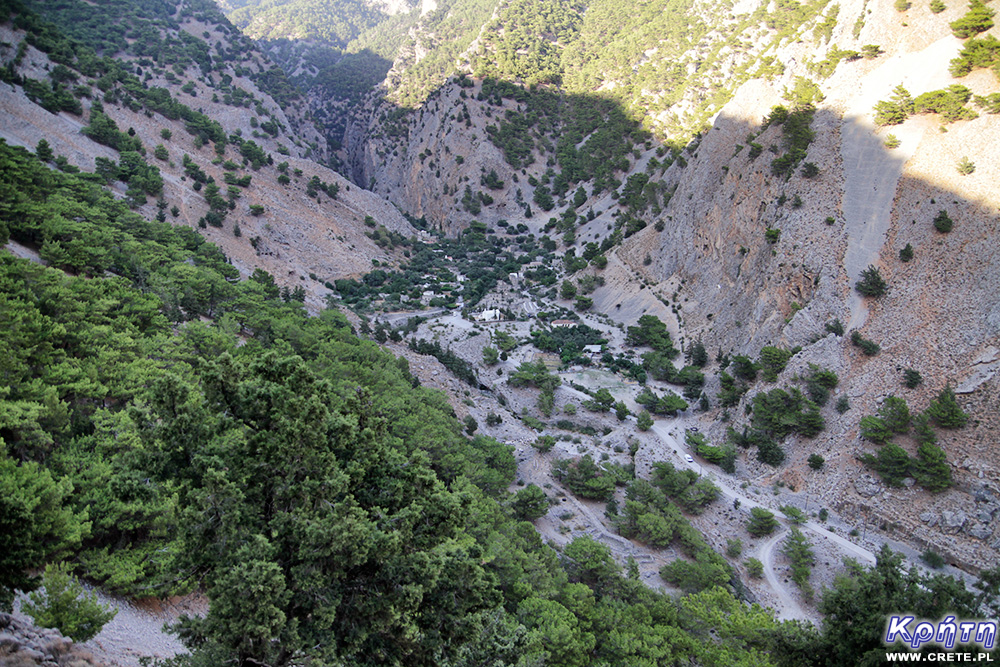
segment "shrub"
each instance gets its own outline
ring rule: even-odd
[[[879,415],[884,421],[887,427],[894,433],[906,433],[910,428],[911,417],[907,403],[904,399],[890,395],[885,400],[879,410]]]
[[[956,166],[957,171],[962,175],[969,175],[974,172],[976,168],[974,163],[969,160],[968,157],[962,157],[959,161]]]
[[[901,261],[905,263],[910,261],[913,259],[914,253],[911,243],[907,243],[905,247],[900,250],[899,255]]]
[[[117,610],[110,610],[100,606],[95,593],[85,593],[79,582],[71,575],[69,566],[64,563],[56,565],[47,565],[43,577],[44,592],[38,591],[29,594],[29,601],[24,604],[23,611],[34,619],[36,625],[47,628],[56,628],[64,635],[76,641],[86,641],[97,635],[105,624],[115,617]]]
[[[775,382],[779,373],[783,371],[788,361],[792,355],[789,351],[779,348],[771,346],[766,346],[761,349],[759,364],[764,380],[770,382]]]
[[[947,9],[947,7],[943,1],[944,0],[932,0],[930,3],[930,11],[935,14],[941,13]]]
[[[934,219],[933,223],[936,230],[941,233],[949,233],[953,228],[953,222],[946,210],[941,210]]]
[[[530,484],[518,492],[511,501],[511,509],[515,517],[523,521],[533,521],[543,516],[548,512],[549,506],[548,498],[543,490],[534,484]]]
[[[910,368],[906,368],[903,372],[904,377],[903,379],[903,383],[906,388],[914,389],[922,383],[922,377],[920,373],[914,369]]]
[[[894,8],[899,12],[904,12],[908,10],[912,4],[907,0],[895,0],[894,4]]]
[[[866,59],[872,59],[876,58],[881,55],[883,51],[879,45],[871,44],[867,44],[862,47],[861,52],[862,56]]]
[[[610,499],[614,492],[616,480],[614,476],[598,466],[589,454],[578,460],[561,459],[555,462],[552,469],[554,477],[565,484],[575,495],[585,498],[606,501]]]
[[[945,452],[937,445],[929,442],[925,442],[919,445],[916,456],[911,462],[911,472],[915,480],[923,487],[934,494],[948,489],[952,484],[951,469],[947,461]]]
[[[910,467],[910,458],[904,449],[894,443],[889,443],[882,446],[876,455],[865,454],[861,457],[863,462],[875,470],[887,485],[894,487],[903,487],[903,481],[908,475]]]
[[[889,101],[878,101],[874,107],[875,115],[875,123],[880,126],[902,124],[914,111],[914,101],[907,90],[900,84],[894,89]]]
[[[808,464],[812,470],[820,470],[824,466],[825,462],[824,457],[816,453],[812,453],[808,458]]]
[[[966,39],[989,29],[994,25],[993,16],[995,12],[987,7],[981,0],[972,0],[969,4],[969,11],[961,18],[949,24],[955,36],[961,39]]]
[[[889,134],[884,141],[885,148],[892,149],[898,148],[901,144],[901,142],[895,134]]]
[[[838,336],[843,336],[845,332],[844,326],[839,319],[835,319],[825,324],[825,329],[828,333],[832,333]]]
[[[977,118],[978,114],[964,105],[973,97],[971,89],[961,85],[955,84],[945,89],[926,92],[918,96],[914,101],[913,109],[914,113],[937,113],[941,115],[943,122],[948,123],[960,120],[969,120]]]
[[[727,538],[726,554],[732,558],[736,558],[740,556],[742,552],[742,541],[739,539]]]
[[[926,411],[928,416],[940,427],[950,429],[957,429],[965,426],[968,420],[968,416],[957,403],[955,394],[950,385],[946,385],[935,399],[931,401]]]
[[[808,519],[807,515],[800,509],[791,505],[784,505],[779,508],[784,515],[794,524],[804,524]]]
[[[928,549],[921,554],[920,558],[927,566],[933,569],[939,569],[943,567],[945,563],[944,558],[931,549]]]
[[[809,363],[809,373],[804,378],[807,392],[811,400],[821,406],[825,405],[829,399],[830,391],[838,385],[839,379],[835,372],[820,367],[815,364]]]
[[[812,589],[808,581],[815,558],[811,545],[798,528],[793,527],[790,535],[784,543],[782,551],[791,561],[792,579],[802,590],[806,597],[811,597]]]
[[[653,420],[649,412],[644,410],[638,415],[637,422],[637,426],[640,431],[648,431],[653,425]]]
[[[843,414],[850,409],[850,405],[848,397],[846,395],[842,395],[838,400],[834,407],[839,414]]]
[[[880,346],[873,341],[863,338],[858,331],[853,331],[851,335],[851,341],[852,345],[859,347],[866,356],[876,356],[880,351]]]
[[[755,507],[751,509],[751,519],[747,526],[748,532],[755,537],[759,537],[771,534],[778,526],[778,522],[773,513],[762,508]]]
[[[885,294],[887,290],[887,286],[876,267],[869,265],[869,267],[863,271],[861,278],[855,283],[855,289],[864,296],[869,297],[879,297]]]
[[[751,578],[760,579],[763,575],[763,564],[758,558],[748,558],[744,563]]]
[[[552,436],[544,435],[540,436],[535,442],[531,443],[533,447],[544,453],[550,451],[557,440]]]

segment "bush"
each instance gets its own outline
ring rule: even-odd
[[[890,395],[884,401],[882,405],[879,409],[879,415],[884,421],[887,427],[894,433],[905,433],[909,430],[911,418],[908,406],[904,399]]]
[[[751,519],[747,526],[748,532],[755,537],[759,537],[771,534],[778,526],[778,522],[773,513],[758,507],[751,508]]]
[[[885,148],[892,149],[898,148],[901,144],[901,142],[895,134],[889,134],[884,141]]]
[[[838,400],[835,406],[836,411],[840,414],[844,414],[850,409],[850,405],[848,397],[846,395],[842,395]]]
[[[611,498],[614,492],[616,481],[615,476],[598,466],[589,454],[578,460],[562,459],[555,462],[552,469],[554,477],[565,484],[569,490],[579,497],[597,500],[607,501]]]
[[[968,420],[968,416],[957,403],[955,394],[950,385],[946,385],[935,399],[931,401],[926,413],[938,426],[948,429],[957,429],[965,426]]]
[[[66,563],[46,566],[43,578],[44,591],[37,591],[30,594],[29,599],[23,606],[24,613],[32,617],[36,625],[47,628],[56,628],[64,635],[76,641],[86,641],[96,636],[104,625],[115,617],[117,610],[107,609],[100,605],[95,593],[84,593],[83,588],[71,574],[69,566]]]
[[[914,253],[911,243],[907,243],[905,247],[900,250],[899,255],[901,261],[905,263],[910,261],[913,259]]]
[[[792,579],[800,588],[807,597],[811,596],[812,590],[808,583],[808,581],[815,558],[811,545],[798,528],[793,527],[790,535],[784,543],[782,551],[791,561]]]
[[[889,101],[878,101],[874,107],[875,115],[875,123],[880,126],[895,125],[903,123],[914,111],[914,101],[907,90],[901,84],[894,89]]]
[[[908,10],[912,4],[907,0],[895,0],[894,4],[894,8],[899,12],[904,12]]]
[[[914,369],[910,368],[906,368],[903,372],[904,376],[903,383],[906,388],[914,389],[922,383],[922,377],[920,373]]]
[[[861,278],[855,283],[855,289],[864,296],[869,297],[879,297],[885,294],[887,290],[887,285],[881,276],[877,268],[870,264],[869,267],[863,271]]]
[[[823,467],[825,463],[825,458],[815,452],[808,457],[808,464],[812,470],[819,470]]]
[[[961,18],[949,24],[955,36],[961,39],[966,39],[991,28],[994,24],[993,17],[994,11],[990,9],[980,0],[972,0],[969,5],[969,11]]]
[[[953,228],[953,222],[946,210],[941,210],[934,219],[933,223],[936,230],[941,233],[949,233]]]
[[[844,326],[839,319],[834,319],[834,320],[825,324],[825,329],[828,333],[832,333],[838,336],[843,336],[845,332]]]
[[[858,331],[853,331],[851,335],[851,341],[852,345],[859,347],[866,356],[876,356],[880,351],[880,346],[873,341],[863,338]]]
[[[800,509],[791,505],[784,505],[779,508],[782,512],[789,520],[791,522],[798,525],[806,523],[808,519],[807,515]]]
[[[739,539],[727,538],[726,554],[732,558],[736,558],[740,556],[742,552],[742,541]]]
[[[744,563],[751,578],[760,579],[763,575],[763,564],[758,558],[748,558]]]
[[[653,425],[653,420],[649,412],[644,410],[638,415],[637,422],[637,426],[639,430],[644,432],[649,430]]]
[[[935,14],[941,13],[947,9],[947,7],[943,1],[944,0],[932,0],[929,7],[931,12]]]
[[[969,175],[974,172],[976,168],[974,163],[964,156],[959,161],[956,166],[957,171],[962,175]]]
[[[542,453],[550,451],[553,447],[556,441],[554,436],[544,435],[540,437],[531,444]]]
[[[474,418],[470,415],[467,415],[463,421],[464,426],[467,433],[471,436],[478,428],[478,424]]]
[[[952,485],[951,469],[947,461],[945,452],[938,446],[930,442],[925,442],[919,445],[916,456],[911,462],[910,470],[915,480],[924,488],[933,493],[938,493],[947,489]]]
[[[760,358],[758,365],[762,373],[764,380],[768,382],[775,382],[779,373],[783,371],[792,355],[789,351],[772,346],[764,346],[760,352]]]
[[[548,512],[549,506],[548,498],[543,490],[539,487],[533,484],[529,484],[526,488],[519,490],[511,502],[511,508],[516,518],[523,521],[533,521],[543,516]]]
[[[875,416],[863,416],[860,421],[860,435],[864,438],[878,444],[883,444],[889,441],[892,437],[892,431],[882,418]]]
[[[931,549],[928,549],[921,554],[920,558],[927,566],[933,569],[941,569],[945,564],[944,558]]]
[[[861,457],[862,461],[875,470],[887,485],[898,488],[904,486],[903,481],[909,473],[911,461],[906,451],[894,443],[889,443],[882,446],[876,455],[865,454]]]

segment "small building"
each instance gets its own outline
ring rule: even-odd
[[[473,320],[480,322],[493,322],[502,320],[503,316],[500,309],[488,309],[473,315]]]
[[[553,328],[568,327],[575,326],[576,322],[572,320],[564,319],[559,319],[551,322],[550,326]]]

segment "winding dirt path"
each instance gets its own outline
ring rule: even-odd
[[[813,615],[808,613],[799,603],[795,595],[791,594],[789,586],[780,579],[774,568],[774,547],[789,534],[789,530],[783,529],[772,536],[760,546],[759,556],[763,566],[765,578],[778,598],[781,604],[777,614],[778,620],[788,620],[809,618]]]

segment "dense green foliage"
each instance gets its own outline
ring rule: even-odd
[[[863,416],[860,421],[860,432],[863,437],[879,445],[879,450],[874,454],[863,454],[861,459],[879,474],[887,485],[901,487],[906,477],[912,476],[920,486],[932,492],[939,492],[948,489],[952,484],[952,475],[945,451],[937,444],[937,437],[931,424],[950,429],[963,427],[967,421],[967,416],[960,407],[950,386],[946,386],[930,403],[924,412],[911,415],[905,400],[894,396],[887,397],[879,409],[877,416]],[[917,442],[916,456],[912,457],[900,446],[892,441],[896,436],[910,432],[912,426],[913,439]]]
[[[117,611],[104,608],[98,601],[95,592],[84,592],[82,585],[72,577],[66,564],[46,565],[42,581],[44,592],[33,592],[29,594],[29,599],[22,608],[24,613],[32,617],[35,624],[41,627],[56,628],[64,635],[76,641],[86,641],[98,634],[104,625],[115,617]]]
[[[230,20],[246,34],[256,39],[274,40],[289,37],[301,40],[317,40],[337,46],[344,46],[366,30],[384,20],[385,15],[375,9],[353,0],[342,0],[332,3],[327,0],[296,0],[292,2],[276,0],[257,0],[246,4],[229,14]]]
[[[971,0],[969,4],[969,10],[964,16],[949,24],[955,36],[961,39],[965,39],[990,29],[994,24],[993,18],[995,11],[987,7],[982,0]]]
[[[747,529],[750,534],[755,537],[759,537],[771,534],[779,525],[773,513],[760,507],[755,507],[751,509],[751,518],[747,525]]]
[[[491,496],[503,498],[513,477],[513,458],[508,447],[484,438],[466,439],[442,395],[415,387],[404,363],[353,336],[335,311],[307,318],[299,302],[282,300],[273,279],[262,273],[239,283],[221,256],[191,231],[143,221],[80,177],[50,172],[22,151],[3,147],[4,224],[57,257],[48,239],[25,225],[23,207],[95,207],[57,242],[81,250],[72,265],[82,272],[101,264],[91,280],[6,257],[1,264],[5,392],[0,403],[4,526],[18,526],[2,553],[13,573],[72,548],[80,571],[121,592],[165,592],[202,584],[212,600],[208,617],[186,621],[182,633],[202,662],[289,664],[306,654],[333,663],[473,664],[472,659],[546,660],[547,665],[632,664],[691,656],[721,664],[735,647],[759,663],[776,623],[762,611],[744,611],[723,590],[677,602],[620,577],[606,548],[584,538],[565,547],[565,566],[530,527],[508,516]],[[711,485],[664,473],[657,479],[694,512],[717,493]],[[510,506],[519,516],[538,516],[543,498],[530,489]],[[726,629],[739,615],[761,629],[736,635]],[[679,581],[727,582],[695,572],[674,572]],[[695,547],[703,542],[695,530],[686,527],[678,538]],[[92,242],[92,219],[100,221],[105,240]],[[117,248],[129,248],[131,264],[118,261]],[[214,317],[210,323],[184,320],[200,313]],[[7,578],[8,590],[29,584]]]
[[[973,38],[967,41],[957,57],[951,61],[949,72],[956,78],[963,77],[978,68],[991,68],[1000,66],[1000,40],[990,34],[980,39]],[[1000,70],[995,70],[998,74],[1000,78]]]
[[[877,297],[884,295],[887,290],[887,285],[877,268],[870,264],[862,273],[861,277],[855,284],[855,289],[864,296]]]

